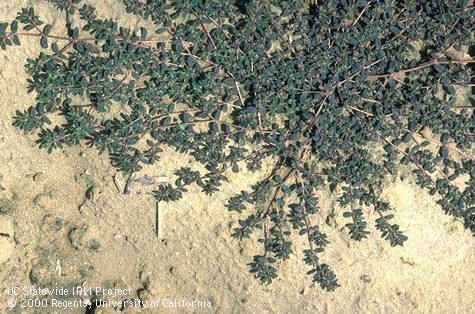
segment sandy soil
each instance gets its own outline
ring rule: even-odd
[[[182,201],[162,206],[163,222],[162,238],[157,238],[154,229],[155,202],[147,189],[138,187],[132,196],[118,194],[111,177],[115,173],[107,158],[85,147],[57,151],[50,155],[37,147],[32,136],[22,134],[11,125],[15,110],[28,108],[34,101],[34,96],[26,91],[27,78],[23,66],[28,58],[34,58],[39,52],[37,40],[24,38],[22,46],[0,53],[0,232],[11,236],[0,238],[0,312],[29,313],[34,309],[18,308],[8,309],[8,287],[73,287],[77,286],[131,288],[133,294],[127,298],[159,299],[198,300],[212,302],[211,309],[165,308],[141,310],[147,313],[199,312],[232,313],[475,313],[475,245],[470,233],[463,230],[462,224],[445,215],[432,198],[416,186],[411,177],[389,179],[383,196],[397,209],[396,219],[409,238],[404,247],[392,248],[374,232],[369,239],[358,243],[350,240],[346,231],[340,232],[345,223],[328,190],[321,191],[323,218],[334,209],[336,218],[329,226],[321,218],[321,225],[332,243],[322,258],[333,266],[342,287],[333,293],[326,293],[318,288],[311,288],[300,249],[291,259],[280,266],[280,278],[270,286],[262,286],[249,274],[247,265],[256,248],[254,242],[239,242],[229,237],[238,216],[228,214],[224,206],[226,198],[248,187],[266,174],[246,173],[232,176],[229,183],[212,198],[192,190]],[[0,21],[11,20],[22,6],[34,5],[44,20],[61,28],[65,18],[50,5],[40,0],[2,0],[0,4]],[[101,16],[113,18],[130,27],[147,25],[134,16],[126,14],[120,0],[89,1],[95,4]],[[171,181],[174,166],[190,164],[190,159],[167,149],[160,163],[144,170],[140,175],[164,176]],[[84,313],[84,309],[57,310],[37,310],[38,313],[53,312]],[[113,307],[96,312],[114,313]],[[136,307],[125,312],[140,312]]]

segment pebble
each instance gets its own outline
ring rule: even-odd
[[[48,209],[48,208],[50,205],[51,198],[51,194],[49,193],[40,193],[42,194],[38,194],[33,200],[33,203],[43,209]]]
[[[0,200],[0,214],[8,214],[12,212],[13,210],[13,208],[10,202],[9,201],[5,201],[1,199]]]
[[[75,227],[77,228],[72,228],[68,234],[68,236],[70,243],[74,248],[78,250],[83,248],[84,246],[84,236],[86,232],[87,229],[84,227]]]
[[[14,228],[12,219],[8,216],[0,215],[0,264],[6,262],[12,255],[14,251],[14,239],[13,241],[14,233]]]
[[[365,283],[370,283],[372,280],[370,276],[368,275],[363,275],[359,278]]]
[[[41,172],[34,174],[33,177],[33,181],[37,183],[41,183],[45,182],[46,178],[46,177],[45,173]]]
[[[137,291],[137,294],[140,300],[142,300],[144,302],[148,302],[152,300],[153,298],[152,294],[147,290],[143,288],[142,288]]]
[[[101,245],[100,241],[96,240],[97,239],[93,239],[89,241],[89,245],[88,245],[90,250],[92,251],[96,251],[96,252],[100,251],[101,247]]]
[[[96,199],[96,190],[95,186],[91,186],[86,190],[85,195],[85,196],[88,200],[93,201]]]
[[[51,215],[45,215],[43,219],[43,227],[47,230],[56,232],[62,229],[65,223],[64,222],[61,218],[52,217]]]
[[[52,271],[50,270],[54,269],[54,267],[44,260],[40,260],[39,262],[34,265],[33,266],[30,271],[29,276],[30,282],[32,285],[45,286],[51,284],[52,276]]]

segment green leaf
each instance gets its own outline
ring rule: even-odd
[[[8,23],[0,23],[0,36],[4,35],[6,30],[8,26]]]
[[[216,122],[212,122],[211,121],[210,126],[211,131],[216,132],[220,131],[219,130],[219,127],[217,123]]]
[[[43,49],[47,49],[48,47],[48,41],[47,37],[42,36],[40,40],[40,44]]]
[[[449,154],[449,151],[447,147],[443,146],[440,149],[439,154],[440,152],[440,154],[443,158],[447,158]]]
[[[12,38],[13,42],[14,43],[19,46],[21,45],[21,43],[18,35],[14,35]]]
[[[46,36],[51,32],[52,26],[48,24],[43,28],[43,34]]]
[[[142,27],[140,29],[141,35],[140,37],[142,41],[145,41],[147,37],[148,33],[148,30],[146,28]]]
[[[240,169],[239,168],[238,163],[237,165],[236,163],[232,165],[232,170],[234,173],[238,173]]]
[[[12,33],[16,33],[18,30],[18,22],[19,21],[15,20],[11,23],[11,31]]]
[[[186,112],[181,115],[181,119],[186,123],[190,122],[192,119],[192,115],[190,113]]]

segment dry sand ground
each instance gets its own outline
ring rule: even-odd
[[[460,223],[445,215],[432,198],[418,188],[409,175],[403,182],[398,178],[390,179],[383,195],[397,210],[396,219],[409,238],[404,247],[391,248],[375,231],[370,238],[359,243],[349,240],[348,233],[338,231],[344,227],[340,209],[335,208],[336,217],[332,227],[320,222],[332,243],[322,258],[334,267],[342,287],[332,294],[310,287],[301,250],[281,267],[280,278],[270,286],[261,286],[248,272],[247,264],[255,250],[254,241],[240,243],[229,236],[238,216],[228,214],[223,205],[227,197],[249,186],[266,173],[234,175],[221,192],[210,198],[193,190],[181,201],[163,206],[164,228],[161,240],[154,233],[154,200],[144,188],[136,189],[132,196],[119,195],[111,179],[113,170],[105,156],[99,156],[89,148],[74,148],[49,154],[38,149],[33,136],[25,136],[10,125],[16,109],[24,109],[34,103],[34,95],[26,93],[27,79],[23,66],[28,57],[33,58],[39,53],[37,40],[24,38],[22,46],[0,52],[0,206],[0,232],[10,234],[10,238],[0,237],[0,312],[7,312],[8,287],[72,287],[77,285],[128,288],[133,290],[132,298],[137,298],[137,290],[148,288],[141,296],[146,299],[210,300],[213,308],[196,312],[234,313],[474,313],[475,252],[473,239]],[[0,20],[12,20],[21,7],[34,5],[44,20],[62,27],[64,17],[43,0],[0,0]],[[114,18],[131,27],[145,24],[137,18],[126,14],[120,0],[93,1],[100,15]],[[188,159],[168,149],[158,164],[144,170],[142,174],[165,176],[172,181],[173,166],[189,164]],[[331,212],[335,201],[327,190],[321,192],[323,213]],[[192,309],[162,308],[143,310],[148,313],[184,312]],[[17,308],[8,311],[29,314],[33,309]],[[83,309],[61,310],[55,308],[55,312],[72,312],[85,313]],[[101,313],[113,313],[114,309],[108,308]],[[50,308],[37,313],[54,312]]]

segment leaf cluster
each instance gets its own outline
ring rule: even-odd
[[[193,157],[205,170],[175,169],[176,181],[159,187],[154,193],[158,201],[177,201],[194,183],[206,194],[214,194],[228,178],[229,171],[240,172],[244,167],[253,172],[261,169],[264,159],[274,162],[270,175],[247,191],[243,191],[228,200],[226,207],[244,216],[232,235],[238,239],[256,238],[263,248],[249,263],[251,272],[264,283],[271,283],[278,275],[278,263],[295,253],[292,236],[304,236],[308,246],[302,251],[313,282],[330,292],[339,286],[337,276],[323,257],[330,241],[317,221],[321,214],[317,192],[327,186],[338,196],[351,240],[361,241],[369,237],[367,217],[376,213],[375,227],[392,246],[401,246],[408,238],[400,228],[389,204],[381,200],[381,192],[386,175],[396,175],[398,163],[412,168],[417,184],[438,198],[438,203],[446,213],[461,221],[475,235],[475,161],[469,150],[473,148],[475,127],[473,107],[460,108],[457,101],[457,89],[473,90],[474,60],[457,58],[467,46],[473,45],[475,10],[469,1],[364,1],[331,0],[327,1],[231,0],[123,1],[128,12],[152,20],[157,28],[132,30],[121,26],[114,20],[98,18],[93,7],[76,0],[51,2],[71,15],[78,14],[85,24],[80,28],[68,23],[68,36],[53,35],[51,25],[44,24],[31,8],[22,10],[12,23],[0,23],[0,48],[20,44],[19,28],[38,38],[45,51],[27,63],[29,91],[36,94],[36,105],[15,115],[14,125],[25,132],[37,134],[39,146],[50,151],[83,143],[107,153],[113,165],[128,177],[158,160],[164,144]],[[384,151],[376,157],[372,144],[384,145]],[[53,116],[63,122],[52,125]],[[463,184],[456,184],[456,178],[465,178]],[[83,103],[74,102],[80,96]]]

